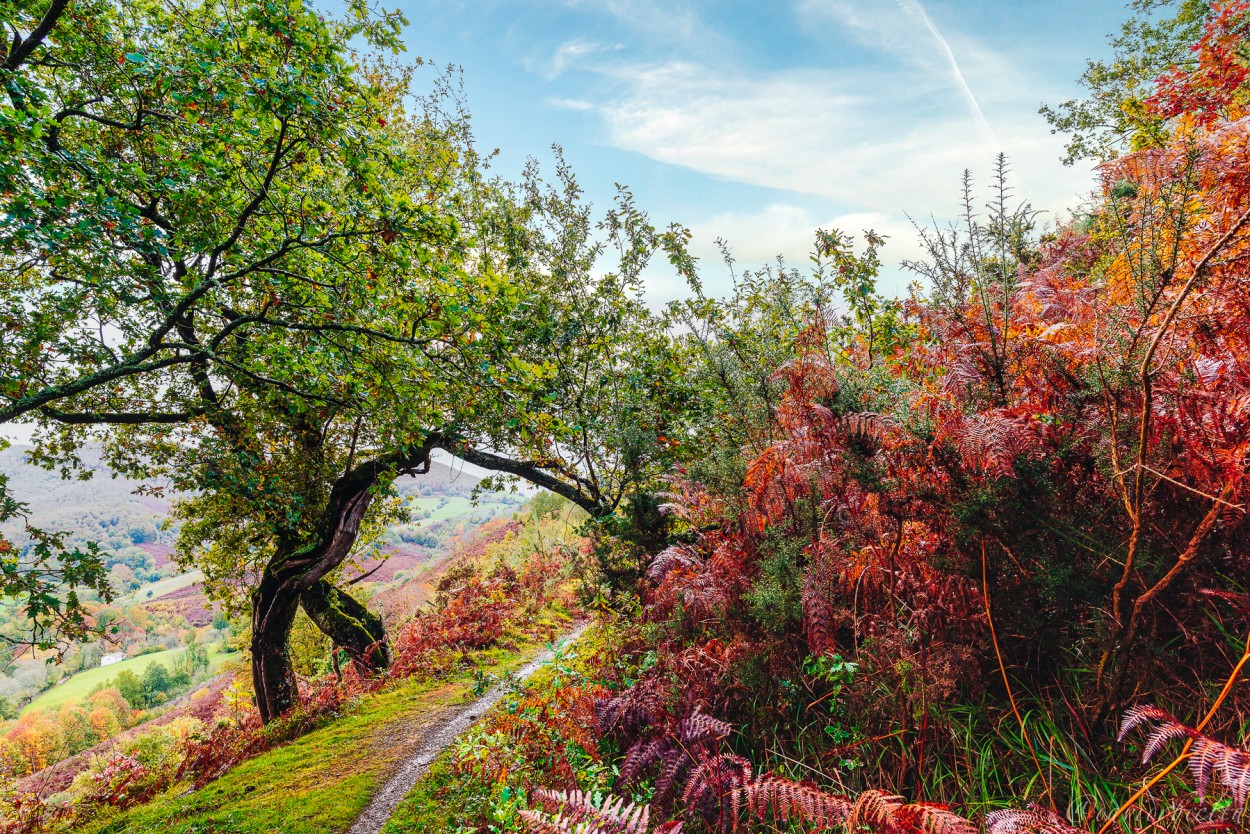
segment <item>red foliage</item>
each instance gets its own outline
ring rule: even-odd
[[[687,805],[712,815],[715,798],[778,814],[863,822],[885,830],[971,830],[948,810],[871,792],[818,810],[818,788],[752,774],[746,762],[683,743],[681,722],[697,709],[733,716],[737,663],[677,672],[690,647],[733,646],[736,658],[838,654],[868,661],[885,681],[893,668],[921,669],[933,694],[984,678],[980,664],[1041,687],[1066,686],[1070,662],[1088,666],[1088,685],[1062,693],[1081,732],[1097,736],[1134,688],[1193,697],[1206,664],[1226,664],[1219,632],[1202,597],[1242,601],[1250,565],[1250,359],[1250,119],[1241,118],[1250,72],[1240,57],[1250,30],[1250,0],[1219,4],[1195,50],[1197,63],[1163,77],[1151,106],[1175,121],[1168,144],[1126,155],[1102,166],[1103,204],[1093,217],[1059,230],[988,288],[905,305],[913,339],[891,357],[852,351],[834,360],[829,346],[847,343],[822,320],[809,327],[774,378],[786,387],[773,413],[770,442],[748,460],[740,494],[719,495],[681,471],[673,478],[665,510],[684,523],[685,539],[654,557],[644,598],[650,618],[668,624],[657,665],[636,687],[599,706],[600,727],[627,748],[622,781],[653,771],[661,809],[681,779]],[[1162,722],[1147,752],[1182,735],[1194,744],[1199,790],[1218,777],[1240,805],[1250,784],[1246,752],[1197,737],[1167,716],[1152,716]],[[770,577],[778,539],[792,546],[801,584],[801,631],[766,628],[751,599]],[[1069,823],[1038,810],[991,816],[991,831],[1071,832]],[[1001,648],[984,628],[992,597]]]
[[[1170,119],[1182,116],[1193,118],[1199,125],[1210,126],[1220,119],[1235,118],[1241,114],[1245,101],[1243,89],[1250,71],[1239,51],[1250,31],[1250,3],[1245,0],[1224,0],[1212,3],[1212,14],[1199,41],[1191,47],[1195,57],[1193,65],[1177,66],[1156,80],[1156,92],[1145,101],[1149,109],[1161,118]]]

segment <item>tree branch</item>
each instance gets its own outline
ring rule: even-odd
[[[516,460],[470,447],[463,441],[436,435],[432,444],[467,462],[494,471],[515,475],[535,485],[562,496],[588,512],[592,517],[599,518],[611,513],[612,508],[593,484],[587,484],[579,478],[580,484],[575,485],[560,479],[543,469],[536,462]]]
[[[157,423],[178,424],[205,414],[207,409],[202,408],[180,413],[104,412],[63,412],[46,406],[39,409],[41,414],[60,423],[83,425],[105,424],[122,425],[137,425]]]
[[[50,6],[38,25],[25,39],[15,36],[13,45],[1,69],[8,72],[14,72],[28,59],[52,31],[61,16],[69,5],[69,0],[52,0]]]

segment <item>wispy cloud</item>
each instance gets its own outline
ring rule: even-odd
[[[600,45],[594,42],[574,39],[561,44],[556,50],[551,59],[549,77],[554,77],[565,71],[571,64],[584,57],[591,55],[601,49]]]
[[[595,105],[607,128],[609,144],[669,163],[737,182],[819,196],[872,211],[923,211],[952,202],[962,169],[988,170],[1000,146],[961,114],[935,104],[930,90],[907,75],[883,78],[879,71],[785,71],[737,76],[680,61],[656,66],[626,65],[611,70],[612,87],[623,91],[615,98]],[[1055,168],[1060,145],[1029,107],[999,114],[1000,138],[1022,179],[1039,204],[1058,207],[1084,188],[1087,173]],[[882,112],[874,97],[885,97],[899,104],[893,112]]]
[[[946,58],[954,81],[962,92],[981,128],[996,146],[998,141],[964,75],[949,43],[918,0],[904,0],[905,4],[918,15]]]

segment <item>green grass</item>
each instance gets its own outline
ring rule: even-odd
[[[160,662],[170,669],[185,655],[186,648],[178,648],[139,656],[104,667],[97,667],[79,672],[43,693],[24,708],[23,713],[33,710],[53,710],[65,703],[85,701],[94,687],[115,678],[120,671],[128,670],[141,677],[148,666],[155,662]],[[221,651],[213,645],[209,656],[210,670],[216,670],[230,655]]]
[[[116,605],[128,605],[155,600],[162,596],[190,586],[203,579],[203,573],[199,569],[189,572],[171,576],[143,586],[117,600]]]
[[[447,521],[468,513],[476,509],[486,509],[486,505],[475,508],[469,499],[455,496],[416,499],[412,502],[415,510],[428,511],[431,515],[424,521]]]
[[[200,791],[188,792],[188,785],[178,784],[152,802],[122,813],[93,821],[80,830],[85,834],[135,834],[160,831],[169,834],[318,834],[343,831],[353,822],[405,753],[395,746],[395,738],[410,735],[414,727],[444,708],[473,700],[473,675],[467,671],[440,683],[411,679],[363,698],[349,714],[288,744],[243,763]],[[502,675],[517,668],[542,647],[532,642],[512,651],[494,650],[478,654],[478,671]]]

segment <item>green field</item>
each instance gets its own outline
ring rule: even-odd
[[[204,578],[202,571],[196,570],[169,577],[146,585],[118,599],[115,604],[119,606],[128,605],[150,601],[190,586]]]
[[[140,677],[152,662],[161,662],[171,669],[180,659],[187,649],[177,648],[155,653],[142,655],[104,667],[98,667],[79,672],[37,697],[23,709],[23,713],[32,710],[54,710],[64,703],[82,701],[88,697],[95,686],[110,680],[123,670],[129,670]],[[216,670],[230,655],[221,651],[214,645],[209,654],[210,670]]]
[[[476,509],[487,512],[491,511],[491,505],[483,503],[475,507],[469,499],[457,496],[421,498],[412,501],[413,509],[430,512],[430,516],[422,521],[447,521],[469,513]]]

